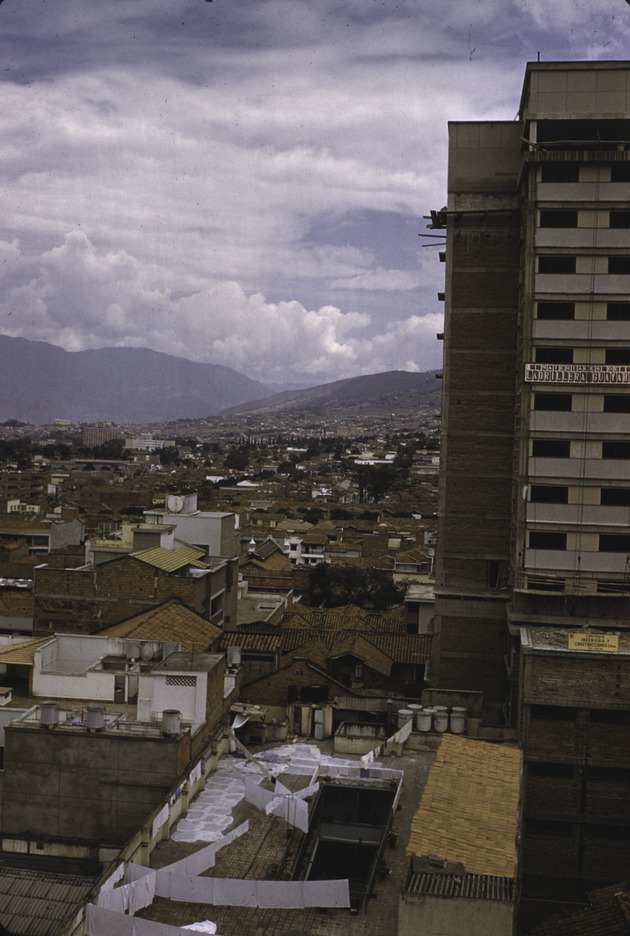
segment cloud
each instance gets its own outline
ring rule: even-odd
[[[3,279],[0,330],[76,349],[110,344],[147,346],[195,359],[224,363],[264,380],[325,380],[392,367],[424,370],[439,366],[440,350],[434,339],[442,314],[435,294],[443,288],[443,272],[433,252],[421,250],[422,216],[445,203],[448,120],[514,119],[526,61],[537,58],[624,57],[630,35],[630,16],[623,0],[557,0],[551,5],[540,0],[452,0],[445,5],[407,0],[388,5],[376,0],[256,0],[207,4],[200,0],[64,0],[63,5],[24,0],[2,6],[0,117],[4,156],[0,164],[0,275]]]
[[[330,284],[335,288],[353,290],[400,291],[416,289],[420,284],[420,276],[411,271],[374,269],[358,275],[344,279],[339,279]]]
[[[103,346],[146,346],[148,334],[155,350],[232,367],[264,382],[319,382],[381,369],[418,369],[418,363],[409,366],[410,351],[435,328],[437,319],[430,316],[392,324],[383,332],[367,335],[371,317],[358,312],[344,312],[330,305],[310,310],[297,301],[268,302],[261,293],[248,294],[237,282],[225,281],[186,296],[176,297],[163,289],[149,289],[141,266],[128,254],[99,252],[83,233],[71,232],[62,244],[40,255],[37,274],[27,283],[11,289],[0,305],[0,328],[9,335],[50,341],[72,350]],[[437,364],[434,352],[420,356],[428,368]]]

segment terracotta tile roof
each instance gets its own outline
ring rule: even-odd
[[[51,635],[43,638],[17,643],[7,647],[0,649],[0,664],[5,665],[18,665],[33,666],[33,659],[35,651],[55,638]]]
[[[529,936],[626,936],[630,931],[630,882],[621,883],[596,890],[587,894],[589,906],[581,910],[569,913],[554,914],[529,929]]]
[[[268,554],[266,558],[261,558],[256,554],[249,556],[243,558],[240,563],[240,567],[246,577],[249,573],[251,568],[259,569],[266,572],[277,570],[288,571],[292,569],[290,558],[280,551],[276,550]]]
[[[329,647],[324,641],[318,640],[313,641],[311,637],[311,642],[306,645],[301,645],[296,649],[287,654],[287,659],[307,657],[309,661],[311,661],[323,670],[327,670],[328,662],[330,655]]]
[[[396,562],[405,563],[413,563],[426,561],[428,554],[428,547],[424,546],[416,546],[416,547],[403,551],[399,551],[396,555]]]
[[[141,640],[172,641],[179,643],[183,652],[201,651],[207,649],[223,634],[223,630],[176,600],[170,600],[161,605],[134,616],[120,623],[99,631],[99,636],[133,638]]]
[[[335,642],[329,652],[329,659],[335,659],[350,654],[361,660],[371,669],[387,677],[390,675],[392,663],[391,659],[371,643],[360,635],[349,635],[344,639]]]
[[[520,774],[520,752],[516,748],[449,735],[443,736],[417,812],[413,819],[407,853],[418,856],[435,855],[448,861],[463,863],[468,873],[513,878],[516,870],[515,856]]]
[[[29,618],[33,617],[34,600],[32,592],[3,592],[0,596],[0,617]]]
[[[419,664],[425,663],[431,658],[432,646],[432,637],[428,635],[412,634],[384,634],[371,633],[365,634],[365,638],[390,658],[393,662]]]
[[[173,549],[158,547],[132,552],[131,556],[152,566],[168,572],[176,571],[190,564],[194,564],[200,567],[205,567],[201,560],[205,555],[205,550],[195,547],[186,545]]]

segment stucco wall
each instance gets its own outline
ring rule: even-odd
[[[513,907],[512,903],[491,900],[433,897],[410,894],[401,894],[399,905],[398,930],[397,936],[446,936],[512,936],[512,927]]]

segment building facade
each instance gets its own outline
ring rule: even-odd
[[[434,650],[431,669],[433,686],[483,692],[485,721],[519,727],[525,758],[521,883],[524,897],[549,898],[549,881],[555,896],[578,899],[590,882],[628,875],[628,863],[598,863],[592,856],[612,835],[628,855],[628,812],[603,809],[607,791],[619,803],[621,788],[630,793],[627,771],[617,755],[630,714],[630,669],[624,648],[630,592],[630,173],[630,62],[536,63],[527,66],[518,117],[514,122],[451,123],[447,208],[432,214],[434,227],[445,229],[446,251],[443,412]],[[535,638],[540,628],[556,635],[546,643]],[[549,743],[544,725],[552,726],[558,743]],[[564,733],[574,741],[571,750],[558,742]],[[615,671],[614,687],[602,675]],[[592,640],[575,641],[575,635],[593,635]]]

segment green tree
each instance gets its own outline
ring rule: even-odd
[[[310,603],[314,606],[332,607],[348,604],[384,611],[401,602],[404,596],[404,589],[394,583],[390,574],[386,570],[372,569],[365,569],[353,566],[333,566],[327,563],[319,563],[309,570],[309,587]]]
[[[249,453],[247,449],[243,447],[231,447],[224,460],[224,464],[227,469],[234,470],[243,470],[249,465]]]

